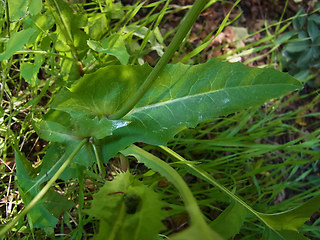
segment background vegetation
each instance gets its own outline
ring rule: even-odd
[[[199,124],[196,128],[182,130],[167,146],[210,174],[222,185],[237,195],[256,210],[266,213],[282,212],[297,206],[314,196],[319,195],[320,175],[319,112],[320,7],[317,1],[299,2],[291,1],[210,1],[209,6],[202,13],[172,61],[193,64],[203,63],[212,58],[233,62],[240,61],[249,66],[272,67],[289,73],[305,83],[303,89],[278,99],[274,99],[260,107],[252,107],[246,110]],[[1,1],[0,6],[0,55],[1,65],[0,148],[1,158],[0,207],[1,213],[0,218],[2,225],[11,221],[24,206],[22,199],[24,193],[18,187],[16,176],[15,150],[22,152],[28,161],[27,165],[34,167],[36,176],[42,167],[42,160],[50,145],[38,136],[34,128],[34,123],[46,114],[52,98],[64,87],[68,87],[83,74],[91,73],[104,66],[125,64],[140,65],[147,62],[153,67],[172,39],[178,25],[193,1],[62,1],[57,9],[54,1],[20,0],[16,1]],[[99,221],[88,214],[93,197],[103,186],[106,179],[111,180],[124,169],[120,154],[103,165],[95,164],[83,170],[82,179],[58,180],[50,194],[57,198],[56,202],[44,202],[56,211],[59,221],[56,226],[33,228],[27,218],[23,219],[7,234],[7,238],[44,239],[44,238],[85,239],[92,237],[98,232]],[[189,223],[189,218],[178,193],[166,179],[129,157],[129,171],[145,184],[152,185],[166,202],[167,216],[163,222],[164,226],[157,238],[164,239],[171,234],[185,229]],[[226,197],[219,190],[187,172],[181,163],[174,163],[166,151],[158,147],[139,143],[138,145],[174,166],[191,189],[207,221],[215,220],[226,207]],[[250,214],[233,239],[260,239],[263,234],[263,226]],[[320,239],[320,212],[318,211],[301,227],[300,232],[310,239]]]

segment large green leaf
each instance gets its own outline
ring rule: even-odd
[[[50,166],[54,165],[60,157],[70,154],[74,149],[82,140],[84,138],[94,137],[96,139],[101,139],[112,134],[115,129],[128,125],[131,122],[122,120],[110,120],[106,118],[102,118],[79,115],[76,117],[71,117],[68,113],[57,111],[49,111],[46,115],[44,120],[34,120],[33,126],[40,137],[50,142],[60,143],[59,147],[55,147],[57,152],[52,151],[52,154],[56,154],[59,156],[50,157],[51,152],[48,150],[43,161],[49,172]],[[88,142],[73,159],[71,163],[88,167],[95,161],[91,145]],[[75,177],[75,171],[70,172],[72,173],[63,174],[62,178],[68,180],[68,175],[70,178]],[[69,167],[68,171],[70,171]]]
[[[307,220],[309,220],[313,213],[320,209],[320,194],[307,201],[298,207],[288,211],[282,213],[272,214],[265,214],[259,213],[260,216],[264,221],[268,227],[275,230],[279,232],[283,239],[308,239],[301,235],[298,231],[303,225]],[[265,239],[273,239],[268,237]]]
[[[117,175],[114,180],[110,182],[106,182],[104,186],[100,189],[98,193],[94,194],[92,204],[90,209],[86,211],[90,215],[94,216],[100,220],[99,234],[93,239],[116,240],[146,240],[155,239],[157,235],[164,227],[161,221],[165,216],[164,212],[162,209],[163,204],[159,199],[158,195],[151,189],[146,186],[141,182],[137,180],[128,172]]]
[[[132,121],[129,125],[114,131],[112,136],[103,139],[104,143],[103,151],[107,160],[117,152],[134,142],[143,142],[151,144],[164,145],[177,133],[186,127],[194,127],[199,123],[221,115],[226,115],[253,105],[259,105],[272,98],[278,97],[301,86],[300,82],[287,74],[281,73],[273,69],[262,69],[248,67],[240,63],[227,63],[216,60],[211,60],[206,63],[193,66],[180,64],[168,65],[153,85],[131,112],[122,119]],[[150,71],[150,67],[145,66],[109,66],[101,69],[94,73],[85,76],[69,89],[62,90],[53,103],[51,107],[74,114],[84,113],[101,116],[105,116],[115,112],[135,93]]]
[[[28,6],[30,4],[28,0],[8,0],[9,10],[10,17],[10,21],[14,21],[18,20],[26,15]]]
[[[53,108],[67,112],[73,115],[86,114],[104,117],[115,112],[134,94],[151,70],[151,69],[148,65],[140,66],[126,66],[109,66],[102,68],[95,72],[90,74],[87,74],[79,80],[69,89],[63,89],[56,97],[52,105]]]
[[[29,7],[29,9],[28,9],[31,15],[35,15],[39,13],[41,11],[42,7],[42,1],[40,0],[30,0]]]

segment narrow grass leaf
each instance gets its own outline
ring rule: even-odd
[[[225,239],[229,239],[239,233],[244,221],[247,214],[247,209],[241,205],[234,201],[232,201],[230,205],[209,225]]]

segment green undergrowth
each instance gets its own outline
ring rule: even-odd
[[[72,1],[8,0],[0,3],[0,66],[1,72],[0,143],[1,163],[0,168],[1,216],[0,238],[9,239],[140,239],[284,239],[320,239],[319,224],[319,129],[317,105],[319,101],[319,90],[304,94],[296,92],[302,85],[291,76],[266,68],[250,68],[240,63],[228,63],[222,60],[245,57],[247,65],[261,58],[268,58],[264,65],[273,66],[277,48],[284,43],[276,40],[289,28],[294,18],[280,20],[260,30],[266,35],[258,42],[245,42],[258,32],[243,35],[235,41],[246,43],[221,56],[203,63],[202,52],[210,43],[212,36],[220,34],[228,25],[237,25],[241,12],[232,20],[229,12],[218,27],[193,49],[185,51],[189,29],[203,8],[215,7],[215,1],[197,0],[194,6],[179,6],[168,1],[146,2],[138,1],[128,4],[124,1]],[[162,25],[170,14],[182,14],[187,10],[191,12],[182,26],[164,32]],[[236,0],[231,10],[241,10]]]
[[[208,172],[222,184],[238,194],[257,210],[269,213],[283,211],[292,208],[297,204],[311,197],[318,192],[319,150],[319,124],[317,120],[319,113],[312,110],[319,101],[319,92],[317,91],[307,96],[295,94],[280,100],[267,104],[262,108],[255,108],[224,118],[220,118],[205,124],[200,124],[197,128],[184,131],[176,136],[175,141],[170,143],[169,147],[182,155],[187,159],[195,162],[196,166]],[[211,220],[220,210],[213,204],[222,200],[218,190],[191,177],[189,185],[195,192],[203,209],[206,209],[207,217]],[[243,227],[243,233],[239,232],[238,238],[259,239],[261,230],[253,227],[252,222],[248,221]],[[318,214],[314,215],[314,220],[303,227],[302,231],[306,233],[310,238],[315,239],[319,238]],[[181,169],[181,174],[186,174],[185,170]],[[286,110],[289,106],[293,106],[290,111]],[[190,179],[190,175],[186,175],[186,179]],[[297,105],[300,101],[301,106]]]

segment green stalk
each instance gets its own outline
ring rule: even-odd
[[[83,139],[71,154],[54,175],[48,182],[35,197],[18,215],[17,217],[3,227],[0,231],[0,236],[4,236],[4,234],[12,229],[20,219],[21,219],[39,202],[44,196],[62,173],[67,167],[76,154],[79,152],[82,147],[87,141],[87,139]]]
[[[11,34],[10,33],[10,19],[9,10],[9,6],[8,1],[10,0],[8,0],[5,2],[6,12],[7,27],[8,35],[9,39],[10,37]]]
[[[195,176],[198,177],[203,180],[208,182],[230,197],[232,199],[241,205],[249,211],[259,219],[265,224],[270,227],[271,227],[266,220],[262,217],[262,213],[256,211],[252,208],[236,195],[223,186],[213,179],[213,177],[208,174],[204,171],[198,168],[191,164],[185,159],[177,153],[169,148],[161,145],[157,146],[159,147],[163,150],[169,155],[175,159],[181,162],[184,162],[187,169],[187,170]]]
[[[158,77],[173,55],[179,47],[185,37],[193,25],[193,24],[205,6],[209,1],[207,0],[196,0],[192,7],[186,15],[182,21],[177,32],[172,41],[169,45],[166,51],[159,61],[148,76],[144,83],[141,86],[133,97],[127,101],[119,111],[109,116],[109,119],[115,120],[120,119],[128,113],[138,102],[148,90],[152,84]]]
[[[93,140],[92,145],[93,149],[97,162],[98,168],[103,179],[104,179],[106,178],[106,174],[105,170],[103,166],[103,162],[100,156],[101,156],[101,150],[99,145],[97,145]]]
[[[143,163],[148,167],[157,172],[163,176],[176,187],[180,194],[185,204],[186,209],[189,214],[191,221],[191,227],[199,231],[199,239],[206,239],[204,240],[213,239],[221,239],[207,224],[199,207],[197,201],[193,195],[190,189],[186,183],[180,175],[167,163],[163,161],[157,157],[138,147],[134,145],[130,145],[129,147],[120,152],[126,156],[134,156],[139,162]]]

